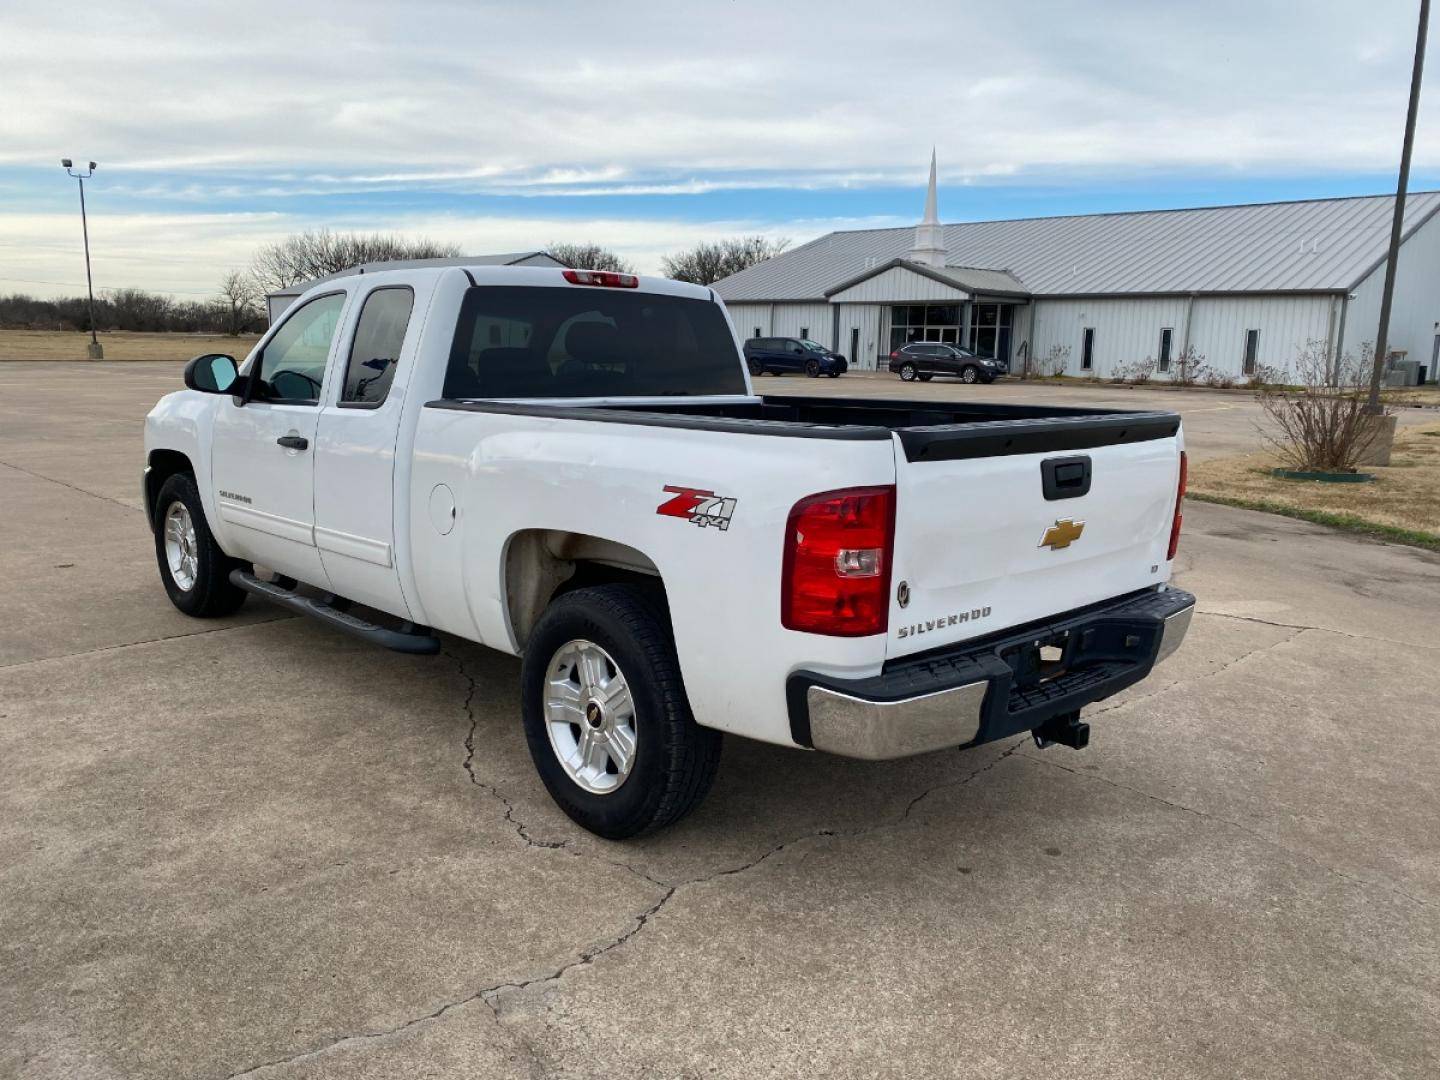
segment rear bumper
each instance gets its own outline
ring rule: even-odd
[[[786,686],[793,739],[802,745],[843,756],[875,760],[897,758],[950,747],[976,745],[1040,727],[1045,722],[1112,695],[1142,680],[1179,646],[1189,628],[1196,598],[1180,589],[1139,593],[953,648],[892,662],[880,675],[861,680],[841,680],[804,671],[793,673]],[[1039,668],[1040,645],[1057,645],[1063,650],[1058,666],[1042,674]]]

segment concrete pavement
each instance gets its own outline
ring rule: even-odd
[[[1188,507],[1179,581],[1202,599],[1189,642],[1147,682],[1091,709],[1092,748],[1038,750],[1023,740],[887,764],[849,762],[731,740],[711,798],[677,829],[637,843],[610,844],[578,831],[551,805],[531,767],[518,721],[516,661],[455,640],[431,660],[384,653],[254,604],[234,619],[199,624],[172,611],[159,585],[138,502],[139,417],[178,377],[171,365],[0,365],[0,1028],[0,1077],[124,1078],[961,1076],[988,1077],[1431,1077],[1440,1058],[1440,802],[1434,674],[1440,657],[1440,557],[1207,504]]]

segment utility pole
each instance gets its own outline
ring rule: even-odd
[[[62,159],[61,163],[69,175],[78,180],[82,220],[82,229],[87,280],[88,307],[90,328],[92,340],[88,348],[88,355],[91,360],[103,359],[103,349],[98,341],[94,308],[93,287],[88,239],[88,228],[84,192],[84,179],[91,177],[97,166],[95,162],[89,162],[87,171],[81,172],[72,168],[72,159]]]
[[[1428,28],[1429,0],[1421,0],[1411,86],[1384,282],[1367,409],[1371,415],[1380,415],[1382,411],[1379,398],[1381,381],[1388,352],[1388,335],[1398,254],[1401,238],[1414,133],[1418,109]]]

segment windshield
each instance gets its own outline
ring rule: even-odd
[[[448,398],[541,398],[745,394],[741,360],[720,306],[706,300],[590,286],[537,287],[481,286],[468,290],[461,306],[443,392]]]
[[[810,351],[822,353],[829,352],[825,347],[815,342],[808,339],[800,339],[801,346]]]

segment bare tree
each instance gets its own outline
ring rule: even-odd
[[[615,252],[594,243],[575,243],[555,242],[547,245],[547,253],[567,267],[577,269],[585,269],[635,274],[634,266]]]
[[[1366,395],[1372,352],[1371,344],[1365,343],[1358,361],[1347,353],[1331,364],[1328,343],[1311,340],[1298,354],[1294,374],[1297,387],[1266,386],[1257,391],[1256,399],[1279,433],[1264,436],[1291,469],[1306,471],[1352,471],[1376,436],[1376,427],[1367,411]]]
[[[261,291],[268,293],[367,263],[414,259],[456,257],[460,252],[458,245],[421,238],[410,239],[393,234],[332,233],[327,229],[300,233],[261,248],[252,259],[251,272]]]
[[[663,273],[670,278],[697,284],[707,285],[740,272],[779,254],[791,243],[786,238],[771,239],[761,235],[752,235],[713,242],[702,242],[690,249],[661,258]]]
[[[259,319],[261,293],[252,275],[237,269],[232,269],[224,275],[215,304],[224,332],[232,337],[254,327]]]
[[[117,289],[109,296],[109,303],[112,310],[116,329],[124,331],[145,331],[165,328],[174,302],[170,297],[133,288]]]

